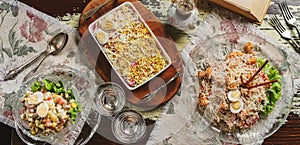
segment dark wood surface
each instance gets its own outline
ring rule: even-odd
[[[150,92],[149,87],[149,82],[134,90],[127,89],[120,79],[119,79],[102,52],[100,50],[98,45],[97,45],[88,31],[88,26],[98,18],[109,11],[128,0],[116,0],[106,5],[100,10],[92,17],[88,19],[80,19],[79,26],[79,31],[82,37],[81,43],[79,45],[80,49],[82,46],[89,57],[88,58],[96,68],[96,70],[105,81],[111,81],[113,77],[115,82],[121,85],[125,92],[127,100],[133,104],[141,108],[146,109],[150,109],[165,103],[169,100],[175,95],[179,88],[181,83],[181,76],[167,85],[167,91],[165,96],[164,94],[166,90],[162,89],[155,94],[150,100],[146,101],[140,101]],[[183,67],[182,60],[176,47],[174,42],[171,37],[166,31],[163,26],[155,16],[152,12],[151,12],[141,3],[135,0],[129,0],[135,7],[157,38],[158,40],[166,51],[171,59],[171,66],[156,77],[158,77],[166,82],[172,78],[177,72],[183,72]],[[85,12],[105,2],[107,0],[92,0],[84,9],[82,13],[87,13]],[[158,82],[154,82],[154,79],[151,83],[157,84],[157,87],[161,86]]]
[[[54,16],[63,15],[66,13],[74,13],[81,12],[89,1],[90,0],[52,0],[48,1],[34,0],[19,0],[29,5],[50,15]],[[268,145],[279,144],[277,145],[288,144],[295,145],[300,144],[300,120],[299,116],[294,114],[290,114],[286,123],[275,133],[271,136],[265,140],[263,144]],[[0,142],[2,144],[7,144],[11,143],[13,145],[20,145],[24,144],[17,136],[15,131],[11,128],[4,124],[0,123],[1,134],[5,134],[0,138],[5,140]],[[99,144],[108,145],[112,145],[117,144],[108,140],[96,133],[87,144],[90,145],[101,145]],[[13,138],[12,141],[14,142],[11,142],[11,137]],[[154,123],[153,121],[149,123]]]

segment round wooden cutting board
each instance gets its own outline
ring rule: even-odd
[[[122,86],[125,91],[127,100],[128,101],[133,104],[140,108],[147,109],[152,109],[160,105],[165,103],[173,97],[176,93],[180,87],[182,78],[178,77],[168,84],[166,88],[159,90],[152,98],[143,99],[150,91],[149,84],[155,84],[156,88],[157,88],[169,80],[178,72],[183,73],[183,66],[181,57],[176,47],[174,42],[171,37],[166,31],[162,23],[157,19],[155,15],[151,12],[141,3],[135,0],[114,0],[103,7],[99,10],[97,12],[95,15],[88,19],[80,19],[79,24],[79,30],[81,37],[79,48],[83,50],[82,52],[87,54],[89,60],[99,75],[107,82],[112,81],[116,82]],[[112,68],[108,61],[92,37],[93,37],[88,31],[88,27],[91,23],[104,14],[126,1],[132,2],[132,3],[138,11],[163,47],[166,51],[171,59],[172,64],[165,71],[158,75],[160,79],[156,79],[152,80],[138,88],[134,90],[130,90],[126,88],[126,87],[118,77],[116,73]],[[82,13],[83,14],[89,10],[105,2],[107,0],[92,0],[84,9]],[[164,83],[160,80],[164,80]]]

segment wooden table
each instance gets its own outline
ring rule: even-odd
[[[66,15],[64,14],[68,13],[80,13],[89,1],[90,0],[52,0],[48,1],[32,0],[20,0],[20,1],[29,5],[37,9],[54,17]],[[300,144],[300,117],[297,115],[291,113],[288,118],[288,121],[274,134],[270,137],[265,140],[263,144]],[[7,126],[0,122],[1,134],[6,135],[1,137],[4,141],[0,144],[7,144],[11,143],[13,145],[17,145],[24,144],[18,137],[14,129]],[[117,144],[108,140],[96,133],[87,144],[91,145],[98,144]],[[148,121],[149,124],[156,123],[153,121]],[[148,131],[152,131],[151,127]],[[143,141],[145,142],[147,138]],[[105,124],[102,125],[105,126]]]

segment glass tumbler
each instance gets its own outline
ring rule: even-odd
[[[122,111],[118,113],[113,117],[111,126],[113,134],[119,141],[126,144],[135,143],[141,141],[143,138],[146,130],[146,126],[145,121],[142,116],[141,114],[134,110],[122,110]]]
[[[93,101],[96,109],[101,115],[107,116],[111,116],[122,110],[125,104],[126,98],[124,90],[116,83],[112,82],[106,82],[98,87]]]

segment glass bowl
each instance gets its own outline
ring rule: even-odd
[[[200,44],[193,50],[189,54],[193,64],[186,67],[193,67],[197,69],[197,74],[193,75],[198,77],[199,102],[196,111],[200,111],[201,117],[194,119],[201,121],[205,120],[205,123],[202,122],[202,127],[207,126],[206,130],[215,135],[215,137],[224,142],[230,143],[243,144],[254,143],[259,142],[270,136],[280,128],[284,123],[289,113],[293,95],[293,82],[290,69],[287,60],[287,56],[277,47],[259,36],[248,34],[235,34],[228,34],[218,35]],[[254,58],[264,58],[263,62],[268,59],[270,65],[275,67],[278,71],[281,77],[281,88],[277,93],[281,93],[281,97],[276,99],[278,101],[271,101],[265,95],[271,90],[267,89],[258,89],[254,86],[255,90],[259,90],[260,95],[256,95],[251,87],[271,79],[265,79],[270,77],[266,74],[262,74],[265,68],[257,75],[253,75],[259,70],[259,66],[247,75],[243,74],[244,67],[241,67],[239,71],[236,71],[238,76],[233,75],[228,78],[229,70],[235,70],[230,67],[238,68],[242,63],[236,63],[243,61],[250,64],[250,58],[246,60],[246,53]],[[239,96],[242,103],[240,109],[230,110],[236,101],[228,94],[232,91],[237,90],[243,94]],[[249,42],[254,46],[252,49],[245,48],[245,44]],[[235,58],[242,61],[226,60],[231,54]],[[231,79],[236,81],[236,85],[230,86]],[[251,76],[254,76],[251,83],[247,83]],[[255,59],[254,65],[259,62],[258,59]],[[259,88],[267,88],[265,84]],[[229,66],[233,64],[237,64],[237,66]],[[239,51],[244,54],[235,53]],[[262,79],[260,83],[257,79]],[[269,104],[274,104],[273,108],[269,106],[273,106]],[[206,129],[198,128],[202,131]],[[268,109],[268,113],[264,112]]]
[[[90,113],[91,107],[91,94],[93,94],[95,90],[94,86],[92,81],[86,77],[79,71],[65,66],[57,66],[44,69],[32,74],[28,74],[23,81],[22,85],[16,93],[12,107],[16,130],[18,134],[23,141],[28,144],[34,144],[38,142],[46,142],[52,144],[71,144],[75,143]],[[46,84],[42,81],[46,79],[55,83],[62,82],[65,92],[71,89],[77,105],[76,105],[69,99],[64,98],[65,100],[60,102],[56,99],[55,95],[51,96],[53,101],[50,104],[46,94],[40,98],[40,96],[36,98],[43,100],[37,101],[31,101],[29,105],[29,96],[28,101],[24,101],[24,97],[27,92],[33,89],[30,89],[37,80],[42,85]],[[42,126],[46,128],[46,122],[43,122],[47,119],[52,120],[52,124],[57,123],[56,120],[61,120],[58,122],[63,124],[63,128],[58,131],[54,131],[47,134],[41,132],[45,132]],[[33,133],[29,126],[29,122],[32,122],[31,126],[35,124],[38,120],[42,122],[37,124],[41,127],[38,132]],[[48,106],[47,112],[45,117],[41,116],[43,113],[43,111],[36,112],[41,104]],[[31,110],[25,108],[24,104],[28,104],[25,106],[32,108],[32,112],[25,116],[32,119],[29,119],[24,120],[21,116],[25,110],[29,111]],[[71,110],[75,108],[80,110],[75,116],[73,120],[70,118],[71,114]],[[68,108],[66,112],[67,117],[59,113],[63,108]],[[50,106],[56,106],[52,111]],[[55,114],[57,116],[50,115],[50,111],[51,109],[51,114]],[[31,113],[35,117],[29,117]],[[58,104],[62,106],[59,110]],[[51,119],[56,118],[55,121]]]

